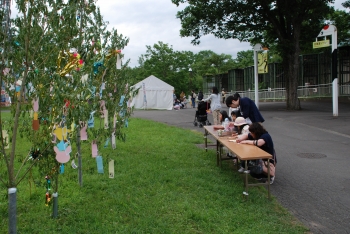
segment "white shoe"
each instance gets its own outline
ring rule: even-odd
[[[240,173],[243,173],[245,169],[243,167],[239,167],[241,168],[237,171]]]
[[[271,176],[270,179],[270,184],[271,186],[274,182],[275,176]]]

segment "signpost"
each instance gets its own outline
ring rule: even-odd
[[[332,85],[332,89],[333,109],[333,116],[338,116],[338,87],[337,68],[338,70],[337,63],[337,28],[333,25],[327,25],[323,27],[323,28],[320,32],[317,37],[325,37],[323,41],[317,41],[316,37],[316,42],[313,42],[313,48],[317,48],[330,46],[329,45],[329,40],[326,40],[326,36],[331,36],[332,42],[331,44],[332,48],[332,80],[333,78]]]
[[[267,50],[267,48],[262,47],[261,44],[257,44],[253,46],[254,52],[254,74],[255,82],[254,80],[255,88],[255,103],[257,107],[258,109],[259,107],[259,103],[258,88],[258,73],[259,75],[258,68],[258,52],[260,51]],[[262,61],[263,62],[266,62],[266,64],[264,63],[264,67],[265,65],[267,66],[267,52],[266,55],[266,61]],[[265,59],[262,57],[260,57],[260,59]],[[260,66],[261,64],[261,62],[260,61]],[[267,70],[266,71],[267,73]]]

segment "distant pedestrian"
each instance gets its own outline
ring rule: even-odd
[[[184,96],[185,98],[185,93],[182,91],[180,95],[180,101],[183,101]]]
[[[195,108],[195,104],[196,94],[192,89],[191,92],[191,97],[192,107]]]
[[[205,102],[209,100],[210,100],[210,108],[213,115],[213,117],[214,125],[218,125],[220,124],[220,120],[219,117],[221,105],[220,101],[220,97],[219,92],[217,87],[213,87],[212,89],[212,93],[208,98],[201,100]]]
[[[239,107],[239,109],[241,116],[245,118],[248,124],[249,123],[253,123],[257,122],[261,123],[265,121],[261,114],[254,102],[250,99],[246,97],[242,97],[237,93],[236,93],[232,96],[228,96],[226,99],[226,103],[227,107],[235,108]]]
[[[224,89],[224,87],[221,92],[222,99],[222,103],[225,103],[225,99],[226,93]]]

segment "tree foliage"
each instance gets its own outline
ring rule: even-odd
[[[63,128],[70,131],[69,138],[64,139],[65,145],[74,143],[82,127],[87,125],[92,113],[96,111],[96,116],[100,116],[101,100],[105,103],[105,108],[110,112],[103,125],[88,129],[90,142],[94,141],[98,144],[102,144],[113,136],[125,141],[124,129],[132,110],[127,106],[127,102],[133,93],[129,85],[133,82],[125,63],[120,70],[116,66],[118,57],[123,57],[120,50],[127,46],[129,39],[118,34],[115,29],[107,30],[107,22],[104,21],[99,9],[93,0],[85,1],[39,0],[33,1],[17,0],[18,16],[14,18],[8,28],[3,28],[1,36],[2,41],[1,70],[9,70],[8,74],[1,72],[0,79],[6,92],[11,96],[12,102],[11,113],[13,118],[9,120],[1,119],[1,140],[0,147],[6,167],[0,176],[1,181],[9,188],[14,187],[23,179],[35,164],[39,165],[42,173],[57,177],[59,163],[55,160],[54,146],[59,142],[51,143],[54,129]],[[31,142],[31,147],[25,152],[16,152],[17,137],[24,137]],[[38,120],[40,126],[38,130],[34,130],[34,120]],[[35,110],[32,103],[38,99],[39,109]],[[15,168],[17,162],[24,162],[19,170]],[[3,130],[9,134],[9,139],[4,139]],[[7,13],[3,11],[0,15],[4,19]],[[16,85],[16,89],[11,88]]]
[[[300,45],[301,40],[309,41],[317,35],[321,27],[320,26],[324,17],[331,9],[328,4],[334,2],[331,0],[324,0],[284,1],[261,0],[251,1],[228,0],[220,1],[209,1],[193,0],[189,1],[181,0],[171,0],[176,5],[186,3],[187,5],[183,10],[178,12],[177,16],[181,21],[182,27],[180,31],[181,36],[190,36],[195,38],[191,42],[196,44],[200,42],[201,37],[208,34],[212,34],[217,37],[227,39],[236,38],[242,41],[248,41],[253,44],[260,43],[267,45],[272,44],[276,44],[276,48],[283,60],[284,76],[286,81],[287,101],[287,109],[300,109],[297,95],[298,59],[301,50]]]

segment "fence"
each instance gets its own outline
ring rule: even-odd
[[[328,84],[300,86],[299,86],[297,91],[298,97],[304,99],[313,98],[317,98],[332,97],[332,83]],[[261,101],[286,101],[286,92],[285,88],[277,88],[275,89],[263,89],[258,91],[259,99]],[[339,96],[349,96],[350,92],[350,84],[339,85]],[[247,97],[255,101],[255,90],[249,90],[247,91],[237,91],[241,97]],[[234,94],[228,91],[227,96]],[[209,96],[211,94],[206,92],[205,96]]]

